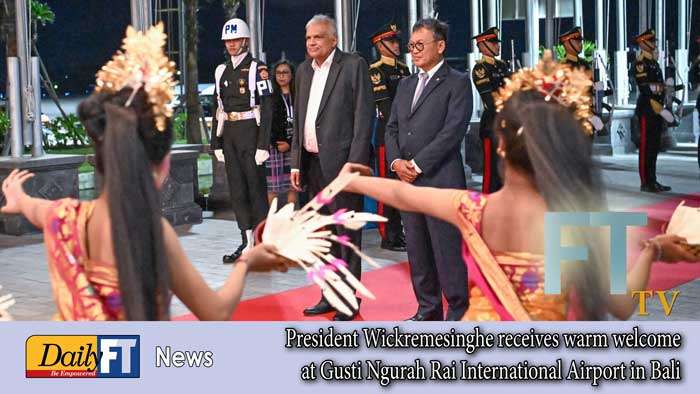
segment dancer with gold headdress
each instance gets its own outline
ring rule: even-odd
[[[222,288],[217,291],[211,290],[186,256],[171,225],[162,217],[158,190],[168,175],[173,134],[169,103],[173,96],[174,65],[164,54],[165,35],[160,24],[144,33],[128,28],[122,48],[98,73],[96,91],[78,107],[78,114],[94,145],[97,170],[105,180],[103,190],[96,200],[86,201],[71,199],[52,201],[27,196],[22,186],[34,174],[15,170],[3,182],[2,191],[7,204],[1,208],[3,214],[21,214],[43,231],[54,298],[58,311],[54,318],[61,320],[163,320],[170,317],[169,308],[172,291],[200,319],[227,320],[240,299],[247,271],[255,270],[286,269],[270,245],[258,245],[240,258]]]
[[[463,318],[469,320],[526,320],[603,319],[608,312],[619,318],[628,318],[636,306],[633,298],[627,295],[609,296],[607,285],[608,260],[599,253],[601,238],[587,233],[572,231],[568,234],[575,242],[587,244],[590,254],[589,263],[575,265],[565,273],[562,295],[545,295],[543,283],[544,216],[547,211],[581,212],[605,210],[599,171],[592,163],[590,138],[591,126],[587,120],[590,113],[590,79],[585,72],[556,63],[547,50],[542,61],[533,69],[523,69],[516,73],[499,92],[495,103],[499,111],[495,120],[495,131],[499,138],[499,153],[505,165],[504,186],[498,192],[488,195],[462,190],[417,187],[410,184],[365,176],[354,179],[346,189],[392,204],[402,210],[426,214],[451,223],[461,231],[463,238],[463,257],[469,271],[470,306]],[[698,261],[696,257],[683,248],[684,239],[664,234],[646,241],[634,267],[626,276],[629,291],[646,289],[652,261]],[[343,172],[361,171],[367,173],[367,168],[348,164]]]

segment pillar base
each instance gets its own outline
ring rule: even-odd
[[[53,200],[64,198],[78,198],[79,189],[78,182],[78,169],[85,161],[85,155],[46,155],[38,158],[25,157],[17,158],[0,158],[0,183],[15,169],[29,170],[36,175],[24,184],[24,189],[30,196]],[[20,215],[6,215],[0,214],[0,233],[12,235],[22,235],[39,231],[27,219]],[[5,204],[5,196],[0,191],[0,206]]]

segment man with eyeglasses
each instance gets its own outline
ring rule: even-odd
[[[380,56],[379,60],[371,65],[369,71],[370,78],[372,83],[378,118],[375,133],[376,159],[378,172],[380,177],[397,178],[395,173],[388,170],[384,138],[386,123],[390,116],[392,103],[394,99],[399,81],[410,74],[408,67],[397,59],[401,56],[400,45],[400,32],[395,22],[389,22],[370,37],[371,41]],[[387,222],[378,224],[381,240],[381,248],[389,250],[402,252],[406,250],[405,239],[399,211],[378,201],[377,213],[387,218]]]
[[[385,141],[388,161],[391,169],[402,181],[412,183],[418,186],[465,189],[466,183],[460,146],[465,135],[472,112],[471,85],[468,76],[451,68],[444,60],[448,30],[447,24],[436,19],[429,18],[420,20],[414,24],[408,48],[413,62],[420,70],[420,74],[415,74],[400,81],[386,128]],[[448,223],[420,214],[402,212],[412,283],[419,306],[415,315],[409,319],[416,321],[439,320],[460,320],[468,307],[467,272],[460,255],[462,239],[457,229]],[[448,302],[447,316],[443,316],[442,294]]]

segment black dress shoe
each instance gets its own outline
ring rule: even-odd
[[[231,264],[233,263],[240,258],[243,253],[243,252],[246,247],[245,243],[244,245],[239,246],[237,250],[232,254],[228,255],[224,255],[222,259],[224,265],[225,264]]]
[[[352,315],[347,315],[343,313],[339,312],[336,313],[333,319],[335,321],[352,321],[357,316],[359,311],[355,311]]]
[[[441,316],[436,316],[418,313],[415,314],[415,315],[405,321],[441,321],[443,320]]]
[[[640,187],[640,191],[645,192],[653,193],[657,193],[661,191],[655,184],[651,184],[649,185],[641,185]]]
[[[326,300],[321,300],[314,306],[307,308],[302,311],[305,316],[311,316],[328,313],[334,311],[334,309]]]
[[[231,264],[241,257],[247,246],[248,245],[246,233],[245,231],[241,231],[242,242],[233,254],[228,255],[224,255],[222,260],[224,264]]]
[[[405,243],[401,243],[384,239],[381,243],[380,248],[388,250],[398,252],[405,252],[406,248]]]
[[[660,182],[655,182],[655,185],[657,189],[663,192],[670,191],[672,188],[670,186],[666,186],[659,183]]]

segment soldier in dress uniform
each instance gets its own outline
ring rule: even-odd
[[[593,75],[592,64],[583,57],[579,56],[583,49],[583,36],[580,27],[577,26],[561,35],[560,34],[559,40],[565,50],[565,57],[560,61],[574,68],[582,68],[591,74],[593,85],[591,92],[592,96],[592,115],[588,120],[596,132],[601,130],[605,127],[602,118],[602,106],[606,104],[602,103],[602,98],[613,95],[613,89],[607,88],[601,81],[594,81],[597,77]],[[596,99],[601,100],[600,104],[596,105]],[[595,93],[600,91],[600,95]]]
[[[222,31],[222,39],[225,44],[227,55],[226,61],[215,69],[215,113],[211,146],[218,160],[225,162],[227,177],[232,205],[241,234],[242,242],[232,254],[223,256],[223,263],[232,263],[238,259],[246,249],[253,246],[253,228],[264,219],[268,211],[267,192],[264,163],[269,157],[268,150],[272,110],[271,99],[272,87],[267,66],[252,56],[248,51],[249,29],[245,21],[235,18],[226,22]]]
[[[505,84],[505,79],[511,76],[509,64],[497,58],[500,53],[500,47],[499,30],[495,27],[491,27],[473,38],[477,41],[477,46],[483,57],[476,63],[472,71],[472,79],[480,95],[484,107],[480,122],[479,132],[483,148],[483,173],[482,192],[487,193],[494,193],[502,187],[502,180],[498,165],[498,157],[496,137],[493,132],[493,123],[496,113],[493,94]]]
[[[370,38],[380,56],[379,60],[370,66],[369,73],[372,83],[378,118],[375,133],[376,160],[379,176],[398,179],[395,173],[387,170],[388,166],[386,159],[384,137],[386,124],[389,119],[392,105],[398,84],[401,78],[409,76],[410,72],[407,66],[398,60],[401,54],[400,47],[400,32],[395,23],[390,22],[373,34]],[[393,251],[406,251],[404,232],[399,211],[392,207],[378,202],[378,214],[387,217],[388,222],[379,224],[379,231],[382,239],[381,247]]]
[[[641,182],[640,191],[649,192],[670,191],[670,187],[662,185],[657,181],[656,172],[657,157],[661,146],[661,134],[666,125],[665,121],[669,123],[673,121],[673,115],[664,107],[665,91],[665,83],[661,67],[658,60],[655,32],[652,28],[638,35],[635,39],[641,50],[633,65],[633,70],[639,91],[639,96],[636,104],[635,113],[639,120],[640,137],[639,156],[639,171]]]

